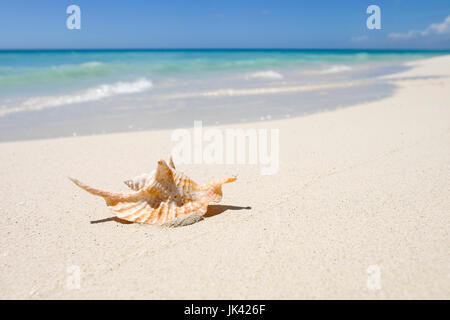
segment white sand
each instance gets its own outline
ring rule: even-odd
[[[70,175],[96,186],[111,190],[126,191],[123,180],[154,169],[156,161],[167,156],[171,149],[170,131],[129,133],[0,144],[0,215],[0,298],[38,299],[43,298],[209,298],[259,299],[338,298],[450,298],[450,243],[449,239],[450,183],[450,55],[411,63],[415,69],[385,78],[400,86],[393,96],[382,100],[334,111],[293,119],[237,125],[242,128],[280,128],[280,172],[271,176],[260,176],[258,166],[242,165],[181,165],[181,169],[195,180],[202,182],[232,174],[238,174],[239,181],[224,186],[223,205],[250,206],[250,210],[228,210],[187,227],[171,228],[108,221],[94,224],[89,222],[112,217],[101,198],[94,197],[73,185],[66,177]],[[368,267],[374,265],[380,270],[380,291],[367,288]],[[66,285],[72,265],[81,267],[80,289],[69,290]],[[402,78],[434,75],[444,76],[440,78]]]

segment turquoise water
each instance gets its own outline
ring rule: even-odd
[[[230,121],[248,121],[266,117],[268,113],[275,118],[285,115],[294,116],[357,102],[363,99],[382,97],[390,93],[391,87],[375,81],[378,75],[404,70],[403,62],[446,54],[450,51],[374,50],[212,50],[54,50],[0,51],[0,141],[66,135],[76,132],[84,134],[119,131],[125,128],[148,129],[190,124],[193,119],[205,119],[213,124],[226,118]],[[333,94],[296,91],[292,87],[330,84],[357,80],[369,80],[374,82],[364,88],[335,90]],[[274,88],[281,93],[274,95],[264,94]]]
[[[450,53],[445,51],[413,51],[403,50],[399,51],[377,50],[370,51],[352,50],[109,50],[47,51],[0,51],[0,88],[6,90],[36,86],[48,84],[75,83],[83,81],[118,79],[125,80],[135,77],[159,78],[165,76],[172,76],[214,71],[253,70],[281,67],[312,67],[316,65],[325,63],[336,64],[355,64],[382,61],[409,60]]]

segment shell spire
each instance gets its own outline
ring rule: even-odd
[[[94,195],[103,197],[106,201],[107,203],[110,202],[127,201],[130,197],[130,195],[128,194],[113,192],[106,191],[94,188],[85,184],[74,178],[69,177],[69,179],[75,183],[78,186],[88,192]]]
[[[222,197],[222,188],[223,184],[229,183],[233,182],[237,180],[237,176],[231,176],[233,177],[229,177],[217,180],[206,184],[202,186],[203,189],[208,190],[213,194],[213,200],[212,201],[217,203],[221,201]]]
[[[104,198],[109,209],[115,213],[118,218],[133,222],[152,224],[166,224],[171,226],[186,225],[201,220],[207,209],[209,203],[222,201],[222,185],[236,180],[235,176],[218,180],[202,185],[198,184],[182,173],[176,170],[171,156],[168,164],[163,160],[158,161],[157,169],[149,174],[144,174],[124,182],[132,191],[128,193],[110,192],[91,187],[76,179],[70,178],[77,186],[94,195]]]

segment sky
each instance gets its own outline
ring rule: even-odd
[[[0,0],[0,49],[71,49],[140,48],[353,48],[376,49],[450,49],[450,0],[373,0],[369,1],[361,0],[275,0],[271,1],[261,0],[118,0]],[[70,5],[79,5],[81,12],[81,30],[66,28],[67,13],[66,8]],[[381,29],[367,29],[366,22],[370,15],[365,11],[369,5],[378,5],[381,13]]]

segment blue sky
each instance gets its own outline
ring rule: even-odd
[[[450,0],[389,0],[385,1],[343,0],[302,1],[272,0],[186,0],[182,1],[164,0],[129,0],[125,1],[85,0],[0,0],[0,49],[47,48],[395,48],[450,49]],[[66,25],[66,7],[76,3],[81,9],[81,30],[67,30]],[[366,26],[366,8],[373,3],[381,8],[381,30],[369,30]]]

